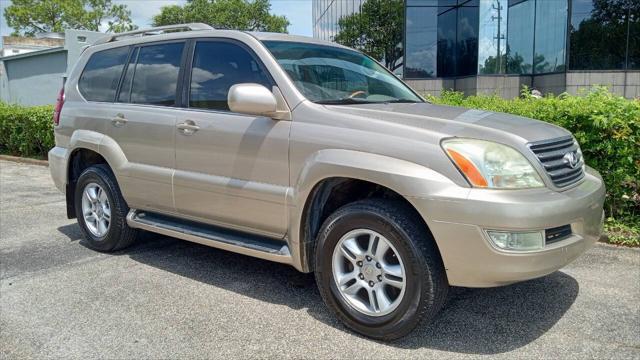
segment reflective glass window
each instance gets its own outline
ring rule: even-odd
[[[636,6],[631,8],[630,11],[629,22],[630,20],[629,28],[630,32],[628,37],[629,41],[628,64],[628,69],[640,70],[640,3],[636,2]]]
[[[437,76],[437,50],[438,38],[437,15],[438,7],[408,7],[406,11],[406,61],[404,75],[407,78],[430,78]]]
[[[118,97],[118,102],[129,102],[130,100],[132,81],[133,83],[133,76],[135,72],[135,68],[140,48],[135,48],[130,57],[126,72],[121,85]]]
[[[189,102],[190,107],[228,111],[228,91],[234,85],[242,83],[255,83],[260,84],[270,89],[272,85],[270,78],[262,66],[249,52],[239,45],[228,42],[205,42],[197,42],[195,50],[191,74],[191,80]]]
[[[439,2],[439,0],[406,0],[406,5],[409,6],[438,6]],[[453,1],[453,5],[455,5],[455,0],[451,0]]]
[[[386,69],[370,58],[358,52],[347,49],[331,46],[283,41],[265,41],[264,43],[303,95],[312,101],[323,103],[341,104],[395,102],[423,102],[406,85],[401,82]]]
[[[577,70],[624,69],[625,65],[627,33],[626,13],[628,13],[627,4],[634,3],[616,0],[601,1],[585,0],[572,0],[570,36],[569,68]],[[636,43],[640,40],[636,37]]]
[[[134,103],[158,105],[170,106],[175,104],[177,83],[184,43],[180,43],[171,43],[145,46],[140,48],[133,77],[133,82],[131,88],[131,102]]]
[[[536,25],[535,38],[534,73],[538,74],[543,73],[565,71],[566,47],[566,39],[568,0],[560,0],[548,1],[538,0],[536,3]]]
[[[479,13],[478,74],[500,74],[505,73],[506,66],[507,30],[507,11],[508,5],[506,0],[480,0]]]
[[[89,101],[113,102],[121,75],[129,53],[129,47],[121,47],[102,51],[92,54],[86,65],[78,82],[78,87],[81,94]]]
[[[456,60],[457,16],[456,8],[450,7],[438,7],[437,26],[438,31],[437,44],[437,53],[438,51],[437,62],[438,76],[443,77],[456,76]]]
[[[478,0],[473,0],[465,3],[457,9],[457,36],[456,59],[456,76],[464,76],[476,74],[478,59],[478,5]]]
[[[508,7],[507,55],[507,72],[514,74],[531,74],[533,66],[534,15],[535,7],[535,0],[529,0],[516,3]]]

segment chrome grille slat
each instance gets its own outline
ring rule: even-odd
[[[565,147],[573,143],[573,139],[572,138],[569,138],[562,140],[551,143],[544,145],[537,145],[531,146],[532,151],[536,152],[543,151],[547,151],[554,150],[556,149]]]
[[[557,159],[561,159],[567,152],[572,151],[576,151],[578,147],[575,143],[573,144],[569,144],[569,145],[568,149],[567,147],[561,149],[549,151],[539,152],[534,151],[540,160],[544,162],[550,160]]]
[[[561,188],[569,186],[581,180],[584,176],[584,161],[578,150],[579,148],[577,143],[571,135],[566,137],[552,139],[528,144],[529,148],[536,156],[545,170],[549,178],[557,188]],[[574,152],[578,162],[576,167],[572,168],[563,157],[570,152]]]
[[[564,168],[552,171],[547,172],[549,176],[553,179],[557,179],[563,177],[569,177],[582,171],[581,167],[581,163],[578,168],[568,170],[564,169]]]
[[[559,187],[564,187],[572,184],[575,183],[580,180],[584,177],[584,172],[581,171],[574,176],[569,178],[566,178],[561,181],[559,181],[553,182]]]

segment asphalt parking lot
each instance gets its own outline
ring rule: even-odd
[[[46,167],[0,161],[0,358],[233,358],[260,357],[319,358],[454,358],[488,356],[508,358],[640,358],[640,250],[598,245],[565,269],[543,278],[496,289],[452,289],[446,307],[431,325],[423,324],[407,337],[391,343],[378,343],[353,334],[343,327],[323,305],[312,276],[298,273],[289,267],[148,233],[132,248],[116,254],[101,254],[86,248],[75,220],[66,219],[63,195],[54,188]]]

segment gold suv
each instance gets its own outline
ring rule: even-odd
[[[217,30],[202,24],[188,24],[110,35],[85,49],[60,95],[54,116],[56,145],[49,153],[50,169],[56,186],[66,194],[68,218],[77,218],[89,246],[99,251],[115,251],[132,244],[141,229],[290,265],[303,272],[314,272],[323,300],[348,327],[373,338],[389,340],[408,334],[421,319],[432,319],[444,303],[449,286],[491,287],[539,277],[556,271],[586,251],[600,237],[605,189],[598,173],[584,164],[579,145],[568,131],[546,123],[517,116],[430,104],[372,58],[349,48],[309,38],[278,34]]]

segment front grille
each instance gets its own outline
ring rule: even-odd
[[[565,187],[574,184],[583,178],[584,174],[584,162],[577,143],[572,136],[567,136],[559,138],[530,143],[529,147],[537,157],[543,166],[547,174],[555,186],[559,188]],[[571,156],[575,157],[574,166],[571,166]]]
[[[571,225],[564,225],[559,227],[548,229],[545,230],[545,243],[548,245],[560,241],[569,237],[572,235]]]

